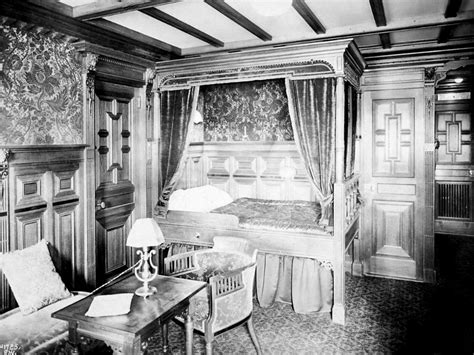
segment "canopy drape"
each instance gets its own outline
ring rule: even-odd
[[[169,198],[175,187],[179,179],[184,168],[187,156],[187,151],[190,142],[192,129],[192,114],[196,107],[199,87],[193,87],[188,89],[167,91],[161,92],[161,103],[160,130],[161,136],[160,149],[160,194],[158,202],[155,208],[155,213],[161,216],[165,216],[168,208]]]
[[[332,215],[333,195],[333,184],[335,180],[335,133],[336,125],[335,121],[336,105],[336,78],[314,78],[316,79],[292,80],[286,79],[286,86],[290,116],[296,145],[302,158],[309,177],[315,188],[317,198],[321,205],[322,213],[319,223],[327,226]]]

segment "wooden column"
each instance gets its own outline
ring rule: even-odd
[[[85,232],[84,248],[85,252],[84,259],[86,267],[85,280],[88,288],[92,288],[96,287],[96,249],[95,226],[95,136],[94,131],[95,117],[95,74],[98,55],[90,53],[85,53],[83,59],[83,72],[84,104],[84,136],[86,146],[84,161],[84,182],[82,195],[84,196],[84,210]]]
[[[334,302],[332,314],[334,323],[345,324],[345,307],[344,296],[345,272],[344,267],[345,253],[344,246],[345,242],[344,235],[345,199],[344,195],[345,191],[344,180],[344,105],[345,101],[344,84],[344,80],[343,76],[338,76],[336,86],[336,177],[336,181],[334,185],[334,211],[338,211],[334,215],[334,274]]]
[[[436,278],[434,260],[434,199],[435,193],[434,189],[435,183],[434,179],[435,173],[435,140],[434,133],[435,111],[435,72],[434,68],[427,68],[425,71],[425,86],[424,90],[425,104],[425,147],[424,151],[425,167],[425,203],[424,214],[425,218],[423,236],[423,277],[426,282],[435,282]]]
[[[0,151],[0,253],[6,253],[10,251],[9,218],[9,188],[8,177],[9,169],[8,162],[10,154],[10,150],[3,147]],[[11,294],[9,286],[5,276],[0,269],[0,313],[2,313],[10,308],[11,304]]]

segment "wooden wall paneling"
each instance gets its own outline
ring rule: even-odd
[[[274,142],[270,143],[250,144],[240,143],[205,143],[199,146],[191,146],[185,171],[179,182],[178,188],[200,186],[204,184],[211,184],[225,190],[234,198],[245,197],[287,200],[299,199],[304,200],[314,200],[315,196],[314,190],[306,175],[306,171],[293,142],[280,143]]]
[[[39,241],[44,238],[50,242],[53,235],[48,208],[51,206],[51,202],[47,185],[50,183],[50,177],[47,175],[45,167],[40,165],[37,168],[33,167],[13,167],[11,171],[13,182],[12,187],[15,192],[11,194],[10,204],[11,208],[10,222],[11,224],[11,250],[22,249],[35,244]],[[45,212],[47,215],[45,219]]]
[[[81,206],[82,199],[77,192],[81,190],[83,169],[83,144],[73,146],[26,146],[12,148],[8,178],[2,181],[2,186],[9,189],[2,192],[2,208],[0,216],[2,220],[2,248],[6,251],[11,251],[28,247],[43,239],[49,242],[51,257],[63,280],[68,287],[72,289],[82,288],[86,266],[84,260],[84,242],[77,237],[84,235],[83,216]],[[13,300],[7,297],[2,303],[2,310],[14,306]],[[0,286],[2,295],[9,294],[8,284],[4,283]],[[7,247],[4,235],[9,235]],[[6,200],[8,195],[8,204]]]
[[[232,180],[232,184],[233,186],[231,190],[233,190],[231,196],[235,199],[247,197],[250,198],[255,198],[257,195],[257,181],[256,177],[234,177]]]
[[[74,164],[65,164],[60,167],[55,167],[53,171],[53,186],[54,194],[53,198],[55,247],[58,254],[57,259],[57,266],[61,271],[64,278],[67,274],[67,279],[71,285],[79,285],[84,286],[84,275],[83,271],[84,265],[83,259],[84,253],[82,246],[82,240],[78,237],[81,235],[80,205],[80,199],[77,193],[79,190],[78,180],[76,175],[79,168],[79,163]]]
[[[10,239],[8,217],[9,219],[8,210],[8,201],[9,191],[8,180],[8,176],[5,176],[0,179],[0,253],[5,253],[10,250],[9,241]],[[11,303],[10,296],[11,296],[7,281],[5,275],[0,271],[0,314],[9,309],[10,303]],[[8,169],[7,164],[4,168]]]
[[[273,199],[277,200],[280,199],[287,200],[289,196],[288,187],[285,180],[289,180],[281,176],[281,172],[283,167],[287,166],[287,159],[284,157],[263,156],[258,158],[259,164],[259,169],[258,173],[259,177],[256,198],[265,199]]]

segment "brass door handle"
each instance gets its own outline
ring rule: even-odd
[[[99,201],[96,202],[96,209],[98,210],[105,209],[106,205],[105,202],[99,200]]]

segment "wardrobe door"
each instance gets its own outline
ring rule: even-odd
[[[364,193],[367,203],[364,209],[363,234],[364,238],[364,273],[372,275],[410,279],[422,279],[423,224],[424,144],[423,105],[423,92],[420,88],[409,90],[376,91],[364,93],[364,117],[363,128],[364,148]]]

